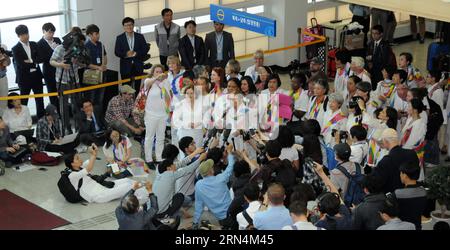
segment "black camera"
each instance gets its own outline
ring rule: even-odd
[[[248,141],[252,139],[250,138],[256,134],[256,130],[255,129],[251,129],[247,131],[241,131],[241,135],[243,136],[243,140],[246,141]]]
[[[346,139],[344,140],[348,139],[348,135],[347,131],[339,131],[339,138],[342,140],[342,139]],[[334,129],[332,131],[332,135],[333,139],[335,137],[337,132],[338,132],[338,130]]]
[[[12,51],[5,50],[4,48],[0,46],[0,54],[4,54],[9,57],[13,57],[13,55]]]
[[[362,111],[359,106],[358,101],[361,100],[365,101],[364,100],[362,97],[358,96],[353,96],[355,97],[352,97],[348,104],[348,108],[350,109],[354,109],[355,110],[354,114],[357,115],[363,114],[362,113]]]
[[[77,60],[78,63],[81,64],[89,65],[91,62],[91,60],[89,52],[85,46],[83,41],[82,40],[82,36],[84,35],[75,32],[71,32],[63,37],[63,46],[66,52],[64,59],[66,64],[71,64],[72,60],[73,59]]]

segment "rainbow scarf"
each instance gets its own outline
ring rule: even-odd
[[[339,112],[339,113],[335,115],[332,119],[328,121],[326,125],[324,127],[322,131],[322,134],[328,131],[330,127],[334,125],[346,117],[344,115],[342,112]]]
[[[390,83],[389,90],[388,92],[383,94],[386,98],[390,98],[395,89],[395,87],[396,87],[394,83]]]
[[[373,139],[372,138],[369,142],[369,149],[367,161],[367,164],[371,166],[375,165],[375,162],[378,156],[379,156],[379,152],[377,142]]]
[[[160,95],[162,100],[164,100],[165,104],[165,110],[168,115],[171,111],[170,109],[172,97],[170,93],[163,87],[164,88],[159,87],[161,88],[161,93]]]
[[[319,103],[317,99],[314,102],[313,106],[311,108],[309,113],[310,119],[317,119],[318,115],[320,111],[320,107],[322,107],[324,102],[325,101],[323,101]]]
[[[302,92],[301,88],[295,92],[292,91],[294,90],[290,90],[289,92],[289,96],[292,97],[294,103],[299,99]]]
[[[416,153],[418,157],[420,165],[421,166],[423,167],[424,165],[424,157],[426,141],[425,140],[421,142],[420,141],[416,144],[414,149],[413,149]]]

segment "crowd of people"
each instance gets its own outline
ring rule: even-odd
[[[26,142],[19,145],[20,132],[31,129],[32,123],[26,100],[12,100],[2,109],[3,117],[0,121],[0,158],[11,166],[19,161],[14,152],[35,142],[39,151],[64,152],[69,181],[84,201],[102,203],[123,197],[116,211],[120,229],[163,229],[168,218],[193,217],[193,229],[202,228],[209,223],[201,220],[204,211],[209,210],[223,229],[260,230],[420,230],[423,217],[428,219],[433,208],[423,185],[424,177],[429,168],[439,164],[441,151],[450,156],[447,127],[447,81],[441,71],[433,70],[423,76],[413,65],[413,55],[407,52],[399,54],[399,65],[392,65],[388,57],[391,38],[385,36],[382,22],[373,25],[365,57],[353,56],[349,51],[341,50],[336,53],[337,72],[333,84],[321,70],[324,63],[318,57],[311,60],[309,70],[290,75],[290,89],[283,89],[280,76],[264,63],[264,52],[259,50],[254,53],[254,63],[242,75],[239,61],[235,60],[233,35],[223,30],[224,24],[214,22],[214,32],[207,34],[205,41],[196,34],[196,24],[193,20],[185,23],[186,36],[181,37],[180,27],[172,21],[173,11],[165,8],[161,13],[163,21],[154,28],[161,64],[153,65],[144,81],[120,86],[118,95],[111,99],[103,115],[100,106],[103,95],[101,90],[86,93],[82,98],[71,94],[63,99],[51,98],[51,104],[44,108],[42,98],[36,98],[38,121],[36,129],[36,141],[27,137]],[[48,91],[69,90],[84,82],[78,69],[107,70],[107,57],[104,47],[99,40],[100,28],[90,24],[86,29],[87,38],[75,27],[70,34],[86,45],[92,61],[84,65],[75,59],[66,61],[67,47],[54,35],[55,27],[51,24],[44,24],[42,40],[37,43],[29,41],[28,27],[21,25],[15,29],[20,41],[13,49],[13,61],[21,94],[43,93],[42,78],[46,83]],[[122,22],[125,32],[117,37],[115,55],[120,58],[120,72],[123,79],[144,74],[144,60],[149,48],[144,36],[134,31],[134,20],[127,17]],[[141,145],[145,171],[156,171],[156,179],[151,183],[134,183],[127,178],[133,175],[128,168],[132,162],[132,145],[135,141]],[[91,176],[99,146],[103,148],[108,166],[102,176]],[[64,135],[72,134],[69,104],[74,105],[74,128],[79,134],[71,143],[59,144]],[[1,55],[0,78],[10,63],[9,57]],[[79,153],[90,152],[90,159],[82,163]],[[65,110],[58,110],[59,102],[64,102]],[[189,213],[189,207],[194,207],[194,214]],[[107,178],[117,179],[108,183]]]

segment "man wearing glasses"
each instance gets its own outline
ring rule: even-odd
[[[136,91],[129,85],[124,85],[120,87],[120,94],[112,98],[109,103],[107,109],[105,116],[105,120],[109,127],[114,129],[118,131],[122,134],[126,134],[128,136],[141,135],[145,129],[145,128],[138,126],[134,121],[132,116],[132,112],[134,105],[134,95]]]

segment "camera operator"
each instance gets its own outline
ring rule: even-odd
[[[67,55],[71,52],[72,42],[79,43],[74,46],[84,46],[83,42],[85,38],[83,34],[76,32],[71,32],[63,38],[64,40],[63,44],[56,47],[50,60],[50,65],[56,68],[56,77],[58,92],[61,92],[69,90],[76,89],[80,82],[79,75],[78,73],[79,69],[85,66],[79,62],[74,58],[66,60]],[[63,100],[63,108],[64,106],[63,115],[63,119],[67,134],[72,134],[72,131],[70,123],[70,107],[74,112],[74,116],[77,109],[77,100],[76,95],[64,95]],[[69,106],[69,96],[71,100],[72,107]]]
[[[367,136],[367,131],[364,127],[360,125],[356,125],[350,129],[350,137],[346,139],[346,144],[350,145],[351,151],[350,161],[353,162],[360,164],[363,167],[367,158],[369,145],[368,144],[366,140]],[[338,132],[335,138],[336,142],[336,144],[340,143],[341,139],[342,139],[341,136]]]
[[[279,158],[281,154],[282,148],[281,144],[277,140],[273,140],[266,143],[266,151],[267,163],[264,163],[255,177],[258,182],[263,184],[262,189],[262,193],[265,193],[270,183],[277,182],[282,184],[286,191],[287,197],[289,197],[293,187],[296,181],[296,175],[293,168],[292,163],[288,160],[283,161]]]
[[[8,86],[7,71],[7,67],[11,64],[11,60],[9,56],[6,51],[7,47],[1,43],[0,48],[0,97],[4,97],[8,96]],[[7,101],[0,101],[0,116],[4,115],[3,114],[3,111],[6,110],[7,106]]]

